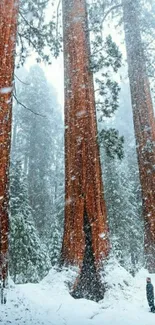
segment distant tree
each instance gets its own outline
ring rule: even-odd
[[[64,223],[64,204],[65,206],[64,197],[64,154],[63,145],[61,145],[62,138],[61,132],[60,131],[58,136],[60,137],[57,143],[58,146],[55,151],[55,159],[54,163],[55,169],[53,172],[53,178],[51,178],[51,187],[54,186],[54,198],[51,213],[51,221],[49,226],[50,230],[47,234],[47,241],[49,249],[49,253],[51,260],[52,265],[59,265],[60,261],[60,257],[62,242]],[[60,138],[61,140],[59,143]]]
[[[39,232],[41,243],[45,243],[52,265],[58,264],[60,255],[63,228],[64,214],[64,135],[62,115],[57,102],[55,90],[48,84],[42,69],[36,65],[31,68],[28,74],[25,70],[26,79],[23,78],[24,84],[18,83],[16,92],[19,100],[23,103],[25,107],[20,106],[15,103],[13,111],[13,125],[12,148],[11,157],[12,165],[10,170],[12,175],[12,169],[15,163],[21,160],[21,165],[28,188],[28,204],[31,209],[31,216],[36,233]],[[15,240],[16,233],[12,231],[12,240]],[[20,71],[22,75],[23,67]]]
[[[155,136],[155,121],[148,77],[146,67],[144,52],[141,38],[139,18],[139,10],[138,12],[139,5],[138,1],[122,0],[123,10],[123,15],[125,34],[127,53],[128,66],[132,103],[135,132],[137,147],[137,151],[141,185],[142,191],[143,209],[143,213],[145,224],[145,250],[146,266],[150,272],[155,272],[155,222],[154,218],[155,210]]]
[[[58,195],[54,203],[54,208],[52,211],[52,220],[49,235],[50,235],[48,239],[49,250],[49,254],[51,259],[51,263],[54,267],[56,265],[58,266],[60,261],[60,257],[62,241],[63,234],[64,218],[64,189],[62,185],[61,192],[59,188],[59,197]]]
[[[9,231],[8,218],[8,175],[9,165],[10,145],[11,123],[12,99],[13,82],[14,64],[14,57],[17,26],[18,1],[12,0],[9,1],[3,0],[0,3],[0,33],[1,37],[0,44],[0,160],[0,227],[0,270],[1,292],[1,303],[6,303],[6,298],[4,295],[4,290],[6,286],[8,269],[8,235]]]
[[[58,184],[63,182],[63,165],[64,163],[62,158],[63,154],[63,123],[61,113],[56,100],[56,95],[53,89],[48,84],[43,71],[39,66],[35,65],[30,70],[25,81],[26,85],[20,86],[20,89],[17,94],[18,98],[28,109],[24,108],[19,105],[14,107],[14,133],[12,147],[12,160],[21,159],[25,173],[27,176],[29,187],[29,195],[30,205],[32,209],[33,219],[38,230],[41,236],[45,238],[49,235],[46,233],[50,230],[53,212],[55,215],[55,199],[59,191]]]
[[[136,166],[130,161],[130,170],[129,168],[129,164],[127,161],[127,157],[124,157],[121,161],[117,159],[112,159],[104,154],[102,159],[103,167],[103,172],[105,187],[105,196],[107,204],[108,218],[109,221],[110,235],[112,247],[112,252],[122,266],[124,267],[134,275],[143,262],[143,251],[141,248],[143,244],[143,228],[142,217],[139,216],[140,212],[140,206],[138,202],[136,176],[134,171]]]

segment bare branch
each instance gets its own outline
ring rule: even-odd
[[[46,116],[35,112],[29,108],[19,101],[14,92],[13,96],[15,99],[18,105],[19,104],[20,105],[34,114],[38,116],[45,117],[46,117]]]
[[[58,23],[59,17],[59,9],[61,2],[61,0],[59,0],[57,8],[57,16],[56,29],[56,33],[57,37],[55,38],[58,38],[58,27],[59,21]]]
[[[59,307],[56,311],[57,313],[60,309],[62,305],[61,303]]]
[[[30,86],[29,85],[31,84],[23,82],[16,74],[14,74],[16,79],[18,79],[22,84]]]
[[[101,20],[102,25],[104,21],[107,17],[112,11],[117,9],[123,6],[121,5],[123,4],[117,4],[119,5],[115,5],[108,10],[103,17],[102,22]]]

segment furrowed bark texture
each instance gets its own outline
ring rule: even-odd
[[[101,259],[107,257],[109,249],[107,220],[105,202],[103,196],[103,189],[101,177],[101,170],[99,154],[99,149],[97,143],[97,131],[95,105],[93,80],[93,76],[89,69],[89,65],[90,49],[87,20],[86,5],[84,0],[63,0],[63,19],[64,41],[65,95],[65,194],[65,225],[62,252],[62,260],[64,264],[78,265],[81,270],[84,266],[84,257],[89,246],[91,261],[96,270],[99,268]],[[89,231],[89,236],[86,232]]]
[[[137,151],[141,186],[142,192],[143,208],[143,212],[145,228],[145,248],[146,266],[150,272],[155,272],[155,122],[153,110],[153,106],[151,96],[149,82],[146,69],[145,60],[142,43],[140,32],[140,28],[138,16],[138,2],[135,0],[122,0],[124,16],[124,22],[126,43],[129,75],[131,93],[133,113],[135,133],[137,145]]]
[[[0,0],[0,274],[2,282],[2,287],[5,287],[5,283],[7,278],[8,266],[8,234],[9,230],[8,211],[8,178],[9,164],[10,144],[12,108],[12,97],[13,79],[15,48],[16,36],[17,22],[18,0]]]

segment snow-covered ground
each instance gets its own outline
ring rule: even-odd
[[[51,270],[46,278],[38,284],[11,285],[8,291],[7,304],[5,305],[0,305],[0,324],[5,325],[11,324],[14,325],[155,325],[155,314],[150,313],[147,303],[145,293],[145,281],[148,274],[146,270],[142,270],[133,278],[122,268],[118,266],[109,268],[107,278],[109,289],[106,294],[104,300],[97,303],[83,299],[76,300],[72,298],[68,292],[66,282],[69,277],[75,273],[64,271],[60,273],[55,270]],[[151,275],[152,282],[155,286],[155,275]]]

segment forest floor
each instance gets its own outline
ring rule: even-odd
[[[0,305],[0,325],[6,325],[10,324],[15,325],[96,325],[155,325],[155,314],[150,313],[147,303],[145,293],[145,282],[148,275],[147,270],[141,270],[133,279],[123,268],[116,266],[118,267],[109,269],[109,272],[106,279],[109,285],[109,289],[106,293],[104,300],[97,303],[84,299],[75,300],[69,295],[66,283],[69,277],[73,277],[73,274],[66,271],[60,273],[55,270],[51,270],[45,279],[38,284],[33,284],[15,285],[11,283],[7,296],[7,305]],[[151,275],[152,282],[155,286],[155,275]]]

